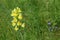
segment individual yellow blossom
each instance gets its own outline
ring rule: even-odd
[[[14,22],[12,22],[12,26],[15,26],[17,24]]]
[[[19,20],[17,23],[17,26],[20,26],[21,24],[21,22]]]
[[[12,10],[12,13],[17,13],[17,11],[14,7],[14,10]]]
[[[16,13],[13,13],[10,15],[15,17],[19,15]]]
[[[20,26],[24,28],[25,27],[25,23],[24,23]]]
[[[18,16],[18,15],[21,11],[19,7],[15,8],[17,9],[12,10],[12,12],[11,16],[15,16],[14,17]]]
[[[14,29],[15,29],[16,32],[18,29],[19,29],[16,25]]]
[[[20,12],[22,12],[20,8],[18,7],[17,6],[17,11]]]
[[[18,14],[17,9],[13,9],[15,10],[12,10],[12,12],[11,16],[15,16],[14,17],[18,16]]]
[[[12,22],[17,22],[17,18],[15,17],[14,16]]]
[[[20,19],[22,19],[22,14],[19,14],[18,19],[22,20]]]

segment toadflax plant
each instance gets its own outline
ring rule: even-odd
[[[25,23],[22,23],[21,20],[23,20],[22,12],[20,8],[18,6],[16,9],[15,7],[12,11],[11,15],[13,19],[11,22],[11,23],[14,28],[15,31],[16,29],[16,32],[19,28],[20,27],[25,27]]]

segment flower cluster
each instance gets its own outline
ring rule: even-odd
[[[25,23],[22,23],[21,21],[23,18],[21,9],[18,7],[16,8],[14,8],[14,11],[13,9],[11,15],[13,18],[12,22],[11,20],[12,25],[16,31],[18,30],[20,26],[23,27],[25,27]]]

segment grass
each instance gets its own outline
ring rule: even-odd
[[[60,1],[58,0],[0,0],[0,40],[60,40],[60,30],[56,29],[53,29],[52,33],[51,31],[49,31],[48,27],[49,29],[48,22],[50,19],[51,24],[52,22],[51,27],[54,28],[56,24],[58,27],[59,29],[60,27]],[[11,14],[11,11],[15,8],[17,7],[20,7],[21,8],[24,19],[22,20],[26,23],[26,27],[24,29],[20,29],[17,31],[14,30],[11,24],[11,22],[12,18],[10,14]]]

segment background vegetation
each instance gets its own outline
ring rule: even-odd
[[[0,40],[60,40],[60,0],[0,0]],[[26,27],[23,29],[21,29],[17,31],[14,30],[11,24],[11,22],[12,18],[10,14],[11,14],[11,11],[15,8],[17,7],[20,7],[21,8],[24,19],[22,20],[26,23]],[[48,20],[50,24],[51,22],[51,24],[52,25],[48,24]],[[50,28],[51,26],[51,30]]]

